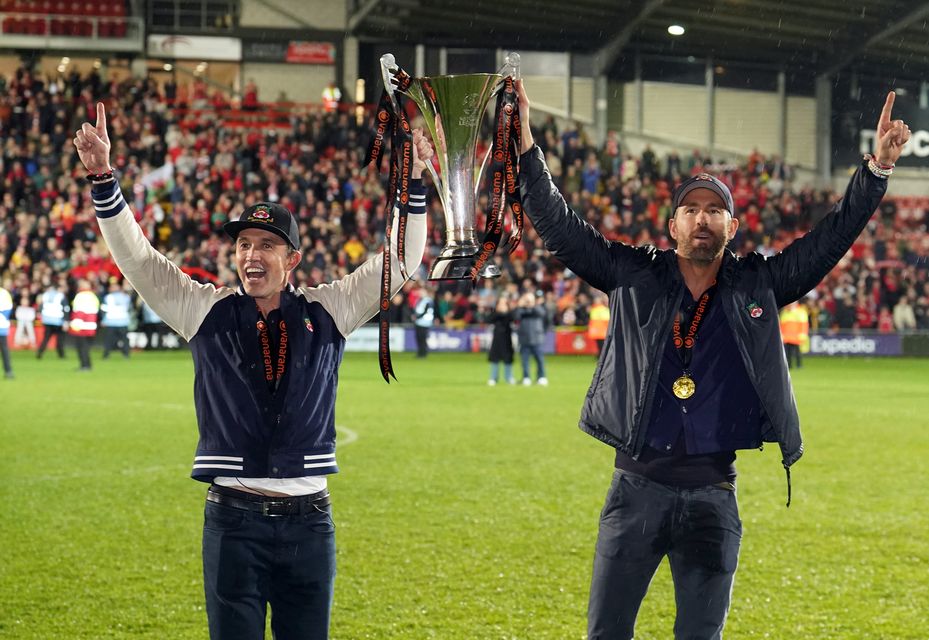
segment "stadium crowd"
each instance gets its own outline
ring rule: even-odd
[[[96,100],[103,100],[111,117],[112,157],[125,193],[151,242],[195,278],[235,286],[234,251],[220,226],[260,199],[280,202],[299,215],[304,260],[295,273],[298,284],[315,285],[348,274],[383,243],[385,177],[361,166],[370,134],[370,118],[359,122],[348,110],[293,106],[265,118],[253,84],[239,103],[197,81],[187,86],[158,86],[151,80],[106,81],[95,72],[42,79],[23,67],[10,77],[0,76],[0,280],[20,307],[31,307],[48,287],[61,280],[73,295],[80,280],[87,280],[102,295],[119,275],[99,236],[89,192],[71,141],[74,131],[93,113]],[[637,158],[626,152],[615,132],[598,148],[578,126],[560,130],[551,117],[535,129],[558,188],[569,195],[570,205],[608,238],[638,244],[670,245],[666,230],[672,189],[683,178],[705,169],[730,183],[741,226],[731,248],[773,254],[822,218],[840,194],[796,185],[792,167],[778,158],[754,153],[741,163],[718,163],[697,151],[682,157],[673,152],[662,159],[649,147]],[[842,263],[807,298],[813,329],[929,330],[929,207],[922,201],[887,199]],[[545,300],[551,325],[586,325],[597,294],[546,253],[529,224],[516,252],[497,257],[504,277],[471,288],[469,283],[444,282],[435,287],[435,322],[454,326],[488,321],[501,294],[514,300],[528,291]],[[434,191],[429,198],[431,233],[421,277],[443,244],[442,206]],[[420,289],[410,286],[394,299],[394,321],[409,322]]]

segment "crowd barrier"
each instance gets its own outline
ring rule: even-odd
[[[911,356],[929,357],[929,331],[902,333],[881,333],[866,331],[815,332],[811,335],[808,356],[835,356],[878,357]],[[492,336],[492,327],[473,326],[462,328],[432,327],[427,338],[429,350],[437,352],[488,352]],[[588,335],[585,327],[561,327],[547,332],[543,348],[543,353],[566,355],[597,355],[596,343]],[[186,349],[186,342],[166,328],[151,336],[140,331],[130,331],[128,335],[131,349]],[[378,352],[378,329],[376,325],[366,325],[353,333],[346,342],[346,352]],[[410,326],[397,325],[391,328],[390,347],[392,352],[416,352],[415,330]],[[36,326],[37,342],[42,340],[44,327]],[[98,331],[97,342],[102,344],[102,333]],[[8,339],[9,347],[14,348],[12,335]]]

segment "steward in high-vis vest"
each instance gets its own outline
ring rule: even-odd
[[[37,358],[41,358],[50,341],[54,337],[59,358],[65,358],[63,328],[68,308],[66,294],[62,291],[66,288],[53,282],[43,293],[39,300],[40,319],[44,329],[44,334],[37,351]]]
[[[74,337],[77,347],[80,364],[78,371],[91,371],[90,350],[97,331],[97,317],[100,310],[100,300],[92,290],[89,281],[83,279],[78,282],[78,292],[71,304],[71,315],[68,332]]]
[[[793,302],[782,309],[779,316],[780,328],[785,348],[785,353],[789,368],[795,363],[797,368],[802,367],[801,354],[809,350],[809,314],[806,307],[799,302]]]
[[[588,338],[596,342],[597,348],[597,354],[599,355],[602,349],[608,330],[610,315],[609,308],[606,303],[606,298],[602,295],[597,295],[590,310],[588,325]]]

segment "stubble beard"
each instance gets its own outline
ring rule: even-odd
[[[678,252],[682,257],[701,264],[710,264],[721,257],[724,251],[727,241],[724,237],[713,234],[709,243],[701,246],[694,246],[691,238],[684,239],[679,243]]]

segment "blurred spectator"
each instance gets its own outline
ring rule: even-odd
[[[101,308],[102,314],[101,325],[104,329],[104,338],[103,359],[109,358],[109,352],[118,348],[122,351],[124,358],[129,358],[129,346],[128,333],[131,317],[132,302],[129,295],[114,277],[110,283],[108,292],[103,298]]]
[[[893,324],[896,331],[905,332],[915,330],[917,326],[915,314],[913,309],[910,303],[908,295],[903,295],[896,304],[893,309]]]
[[[152,350],[163,348],[163,336],[168,330],[167,326],[163,321],[147,303],[142,300],[140,315],[140,327],[145,337],[144,350]]]
[[[780,311],[779,317],[781,333],[785,348],[786,359],[789,368],[800,368],[802,364],[801,354],[808,345],[809,339],[809,316],[806,306],[800,302],[796,301],[789,304]]]
[[[41,343],[38,348],[36,356],[40,359],[52,338],[54,338],[56,349],[60,359],[65,358],[63,327],[66,315],[70,311],[65,291],[65,287],[63,282],[59,285],[58,280],[54,278],[42,294],[40,300],[40,320],[44,328],[44,333]]]
[[[412,317],[414,323],[418,358],[426,358],[428,351],[428,343],[429,331],[434,322],[435,312],[434,313],[435,306],[434,301],[426,287],[420,284],[417,288],[419,294],[414,308]]]
[[[547,328],[546,314],[543,302],[537,298],[533,292],[527,292],[521,296],[514,314],[515,318],[518,322],[517,331],[523,375],[522,384],[527,386],[532,384],[532,379],[530,373],[530,357],[534,358],[536,365],[536,383],[541,386],[547,386],[548,382],[546,375],[543,349]]]
[[[496,386],[499,374],[499,369],[501,362],[503,364],[505,381],[509,384],[515,384],[515,379],[513,373],[513,363],[514,355],[512,326],[514,315],[506,295],[501,295],[497,301],[494,309],[486,320],[492,327],[492,338],[488,356],[490,364],[490,375],[488,381],[488,386]]]
[[[20,297],[20,302],[15,311],[15,316],[17,324],[14,339],[14,345],[18,348],[25,348],[34,349],[36,346],[35,323],[36,317],[36,311],[31,302],[29,294],[23,294]]]
[[[79,359],[79,367],[78,371],[87,372],[91,370],[90,350],[98,327],[98,317],[100,309],[100,303],[98,297],[92,290],[90,282],[85,279],[80,279],[77,284],[78,290],[71,304],[71,316],[69,322],[69,333],[75,338]]]
[[[4,287],[0,287],[0,356],[2,359],[5,378],[12,379],[14,376],[12,369],[8,341],[9,331],[11,324],[11,320],[13,309],[13,300],[9,291]]]
[[[610,316],[607,297],[602,292],[594,295],[594,301],[589,313],[588,334],[589,338],[594,341],[597,347],[597,355],[600,356],[607,333]]]

